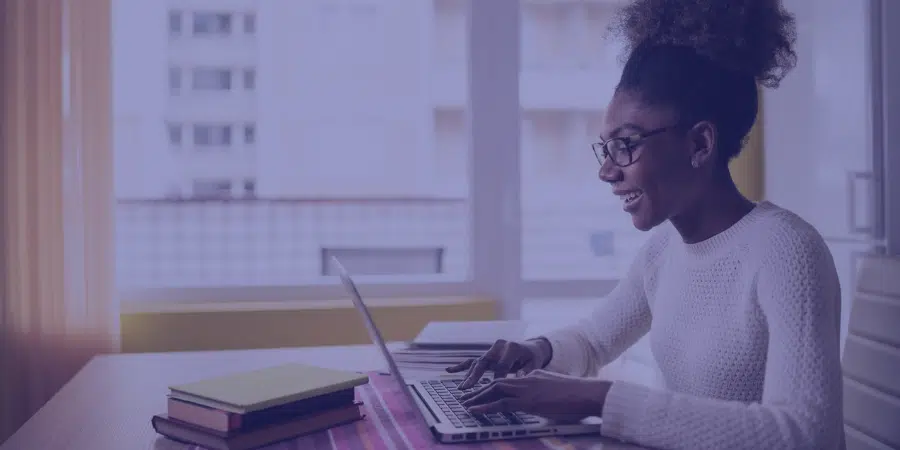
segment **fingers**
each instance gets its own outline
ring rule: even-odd
[[[495,363],[501,358],[506,346],[506,341],[499,340],[482,356],[475,360],[474,364],[470,365],[468,372],[463,382],[459,384],[458,389],[468,389],[475,385],[487,370],[492,369]]]
[[[521,359],[522,353],[515,347],[519,344],[513,343],[506,343],[503,352],[494,368],[494,378],[505,378],[511,369],[512,370],[517,363]]]
[[[554,378],[559,377],[559,375],[542,369],[537,369],[529,372],[528,376],[535,378]]]
[[[468,408],[470,412],[476,414],[484,414],[504,412],[513,412],[521,410],[521,401],[515,398],[503,398],[492,402]]]
[[[472,365],[476,359],[472,358],[474,359],[469,359],[458,364],[453,366],[447,367],[445,370],[450,373],[457,373],[469,369]]]
[[[514,397],[522,394],[522,387],[516,379],[503,379],[496,380],[486,387],[463,395],[459,399],[460,403],[464,406],[474,405],[486,403],[500,398],[513,396]]]

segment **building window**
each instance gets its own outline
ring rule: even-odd
[[[248,179],[244,181],[244,196],[248,198],[256,198],[256,181],[253,179]]]
[[[200,91],[224,91],[231,90],[232,84],[232,72],[230,69],[216,68],[197,68],[192,71],[192,89]]]
[[[170,145],[174,147],[180,147],[182,144],[182,125],[169,123],[167,126],[168,140]]]
[[[228,13],[202,12],[195,12],[193,15],[193,35],[229,35],[232,31],[232,16]]]
[[[244,126],[244,143],[247,145],[254,145],[256,142],[256,128],[254,124],[248,124]]]
[[[182,78],[181,69],[173,67],[169,68],[168,79],[169,89],[171,94],[176,95],[181,92],[182,82]]]
[[[193,141],[195,146],[200,147],[210,147],[214,146],[227,147],[231,146],[232,140],[232,128],[228,125],[193,125]]]
[[[245,90],[255,90],[256,84],[256,73],[255,69],[245,69],[243,72],[243,84]]]
[[[232,184],[231,180],[225,179],[210,179],[205,180],[194,180],[192,184],[192,197],[199,199],[227,199],[232,197]]]
[[[243,17],[243,30],[245,34],[256,34],[256,15],[253,13],[246,13]]]
[[[168,15],[168,24],[169,34],[175,36],[181,35],[182,31],[182,15],[181,11],[174,10],[176,11],[170,11]]]

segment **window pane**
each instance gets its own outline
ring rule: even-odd
[[[582,2],[551,1],[547,2],[522,2],[520,96],[522,111],[521,133],[522,269],[524,278],[531,280],[568,280],[614,279],[620,277],[647,235],[634,229],[621,201],[611,194],[611,187],[597,178],[599,166],[590,148],[600,132],[606,106],[620,74],[620,66],[616,61],[620,49],[604,39],[604,34],[616,6],[615,2]]]
[[[227,35],[231,33],[232,23],[232,14],[223,12],[195,12],[193,15],[193,33],[196,35]]]
[[[193,132],[194,146],[199,147],[224,146],[226,147],[231,145],[231,126],[227,125],[211,125],[205,124],[203,125],[194,125]]]
[[[251,145],[255,144],[256,138],[256,128],[254,124],[249,124],[244,126],[244,143],[247,145]]]
[[[232,181],[225,179],[221,179],[217,180],[193,180],[192,185],[192,194],[194,199],[224,199],[231,198],[232,192]]]
[[[243,82],[245,90],[255,90],[256,86],[256,71],[253,69],[246,69],[243,73]]]
[[[180,35],[182,30],[182,16],[181,11],[175,10],[170,11],[168,16],[169,32],[172,35]]]
[[[176,94],[180,93],[181,87],[181,69],[172,67],[174,68],[169,68],[168,76],[169,92],[172,94]]]
[[[248,13],[243,15],[244,33],[249,34],[254,34],[256,31],[256,15],[252,13]]]
[[[467,281],[470,277],[470,235],[465,36],[464,0],[415,1],[375,0],[340,2],[321,0],[230,1],[212,13],[185,14],[185,32],[208,34],[245,32],[251,15],[255,39],[169,39],[166,22],[172,2],[115,0],[114,49],[116,161],[118,285],[124,289],[147,288],[266,286],[335,283],[322,255],[336,255],[365,282],[405,283]],[[183,89],[211,89],[203,95],[172,96],[165,76],[169,63],[183,69]],[[173,138],[167,123],[181,124],[181,151],[165,151]],[[221,70],[231,68],[229,81]]]
[[[197,90],[230,90],[232,83],[232,71],[228,68],[197,68],[192,71],[192,89]]]
[[[168,124],[167,128],[170,146],[175,147],[180,147],[182,144],[182,128],[181,124]]]

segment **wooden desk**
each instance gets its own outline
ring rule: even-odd
[[[168,387],[173,384],[188,382],[237,370],[248,370],[297,361],[338,369],[362,371],[380,370],[384,367],[382,358],[373,345],[346,347],[322,347],[285,349],[104,355],[93,359],[40,410],[1,446],[0,450],[104,450],[183,449],[187,447],[159,437],[149,424],[151,416],[165,411]],[[636,447],[604,443],[603,448],[607,450]]]

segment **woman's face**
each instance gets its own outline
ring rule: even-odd
[[[611,185],[614,193],[622,200],[623,209],[631,215],[634,226],[641,231],[649,230],[683,211],[697,194],[700,175],[692,163],[695,157],[696,142],[684,127],[675,127],[677,116],[666,108],[643,106],[638,97],[626,91],[618,91],[610,102],[605,116],[604,131],[601,137],[604,141],[619,137],[626,137],[661,129],[667,129],[646,137],[634,139],[631,148],[633,163],[624,167],[617,166],[610,157],[606,159],[599,171],[600,178]]]

